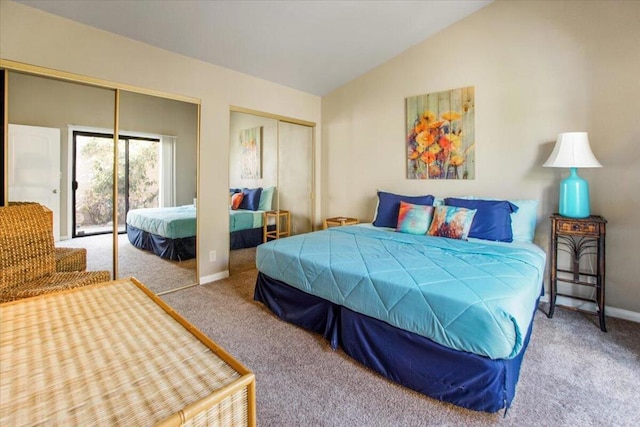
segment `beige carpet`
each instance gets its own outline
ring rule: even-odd
[[[636,426],[640,417],[640,324],[613,318],[607,318],[608,333],[599,331],[596,317],[560,309],[551,320],[540,309],[536,314],[531,341],[524,359],[514,401],[506,416],[501,412],[495,414],[479,413],[443,403],[404,388],[363,367],[340,351],[333,351],[322,337],[280,320],[261,304],[253,301],[253,290],[257,272],[250,250],[232,256],[233,273],[228,279],[171,293],[161,297],[175,309],[255,373],[257,381],[257,416],[259,426],[546,426]]]
[[[183,261],[175,261],[165,260],[147,251],[141,250],[130,244],[126,235],[121,233],[118,237],[118,278],[135,277],[156,293],[161,293],[196,283],[196,264],[195,259]],[[55,246],[66,247],[83,247],[87,249],[87,269],[92,270],[105,270],[112,271],[113,262],[112,251],[112,234],[83,237],[57,242]]]

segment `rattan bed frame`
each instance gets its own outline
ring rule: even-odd
[[[256,425],[255,375],[187,321],[135,279],[131,278],[0,304],[0,425],[160,425],[165,426]]]

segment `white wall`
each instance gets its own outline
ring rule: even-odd
[[[200,166],[198,206],[202,214],[199,224],[199,250],[204,256],[199,256],[199,274],[206,279],[221,277],[227,272],[229,248],[228,198],[229,178],[229,112],[232,105],[318,123],[320,122],[320,98],[240,73],[208,64],[93,28],[10,1],[2,0],[0,4],[0,57],[7,59],[140,87],[197,98],[201,99],[201,129]],[[217,260],[209,263],[209,251],[217,251]],[[320,134],[320,126],[316,126],[316,139]]]
[[[531,198],[540,200],[539,221],[536,242],[546,249],[548,245],[548,216],[557,210],[559,181],[568,171],[541,167],[551,151],[558,132],[588,131],[593,151],[605,168],[579,171],[591,184],[592,213],[605,216],[607,221],[607,306],[640,313],[640,228],[634,214],[640,211],[640,79],[640,2],[610,1],[497,1],[330,94],[322,99],[322,182],[323,192],[322,211],[324,216],[345,215],[371,220],[375,206],[375,193],[378,188],[413,194],[430,193],[439,196],[472,195],[505,198]],[[424,180],[406,180],[404,98],[467,86],[475,86],[476,130],[476,179],[472,181]]]

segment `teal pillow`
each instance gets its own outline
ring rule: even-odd
[[[522,241],[531,243],[534,239],[537,219],[537,211],[538,201],[531,199],[523,199],[521,200],[511,200],[509,201],[519,207],[518,211],[511,214],[513,238],[514,241]]]
[[[272,210],[272,201],[274,193],[275,187],[271,186],[263,189],[261,194],[259,203],[258,210],[264,211],[268,211]]]
[[[432,221],[434,207],[429,205],[417,205],[401,201],[398,216],[397,231],[403,233],[425,235]]]
[[[467,239],[472,222],[477,210],[450,206],[435,206],[433,215],[433,219],[427,233],[428,235],[463,240]]]

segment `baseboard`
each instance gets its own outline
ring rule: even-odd
[[[608,316],[622,319],[640,323],[640,313],[618,308],[605,305],[605,315]],[[540,298],[541,302],[549,303],[549,299],[548,295],[545,295]],[[577,303],[578,305],[582,303]]]
[[[220,272],[211,275],[205,276],[201,276],[198,283],[203,284],[213,282],[224,279],[229,277],[229,272],[230,271],[227,270]]]

